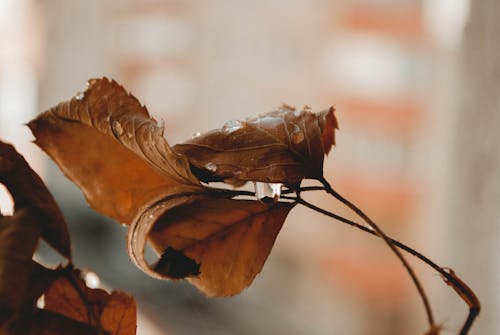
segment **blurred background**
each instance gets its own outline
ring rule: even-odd
[[[25,124],[37,114],[84,89],[88,78],[106,76],[116,79],[147,105],[152,116],[166,121],[165,137],[172,144],[221,125],[227,120],[265,113],[284,102],[300,107],[306,103],[316,111],[335,105],[340,125],[336,146],[325,162],[325,175],[337,190],[365,210],[389,234],[421,251],[439,264],[449,266],[477,292],[484,309],[471,334],[493,335],[500,333],[500,130],[500,43],[500,2],[493,0],[380,0],[276,0],[272,1],[190,0],[97,0],[75,1],[51,0],[0,0],[0,138],[15,144],[50,187],[70,223],[76,265],[98,272],[104,286],[128,291],[136,297],[139,308],[139,334],[338,334],[381,335],[422,334],[427,327],[422,305],[404,269],[381,241],[303,208],[293,209],[263,270],[250,288],[234,298],[207,299],[185,282],[158,282],[141,273],[127,260],[124,228],[88,209],[82,195],[36,147]],[[413,261],[430,296],[438,322],[444,325],[443,334],[457,334],[468,308],[435,273]],[[308,199],[339,214],[349,214],[331,199],[318,193]],[[0,189],[0,206],[7,209],[10,201],[4,189]],[[48,250],[42,248],[40,257],[51,258]]]

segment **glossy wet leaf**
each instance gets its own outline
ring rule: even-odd
[[[158,214],[151,219],[156,220],[156,224],[150,234],[151,241],[156,250],[164,252],[171,248],[170,254],[176,257],[164,257],[155,266],[156,271],[168,278],[179,277],[170,273],[174,268],[189,269],[188,273],[183,273],[188,280],[209,296],[226,296],[236,294],[251,284],[256,275],[260,272],[288,213],[293,208],[293,204],[283,203],[267,204],[256,201],[212,198],[202,198]],[[187,259],[177,256],[180,252]]]
[[[241,184],[248,180],[288,184],[298,183],[304,178],[320,178],[324,159],[334,142],[334,133],[337,123],[332,108],[316,115],[308,110],[298,111],[284,107],[279,110],[254,119],[228,122],[222,129],[199,136],[195,139],[172,149],[163,137],[163,130],[136,99],[115,82],[104,78],[89,81],[87,90],[47,111],[29,123],[38,144],[51,156],[69,178],[81,188],[91,206],[104,214],[130,225],[127,242],[130,259],[149,276],[162,279],[186,278],[208,295],[216,296],[236,294],[249,285],[261,270],[287,214],[293,206],[289,204],[267,204],[257,201],[233,200],[231,196],[204,186],[199,181],[225,180],[233,184]],[[156,265],[149,264],[144,257],[144,248],[149,239],[153,243],[160,256]],[[177,245],[179,230],[193,241],[192,245]],[[200,223],[195,229],[191,219],[194,215]],[[280,185],[276,192],[275,201],[279,199]]]
[[[276,110],[258,117],[241,120],[230,120],[221,128],[195,137],[185,142],[174,146],[175,151],[188,157],[190,163],[199,178],[204,181],[225,181],[232,184],[238,185],[248,181],[257,181],[290,185],[300,182],[303,178],[313,178],[318,179],[323,176],[323,163],[324,157],[330,150],[335,141],[334,132],[338,125],[334,113],[333,107],[319,113],[312,113],[307,107],[300,111],[285,105]]]
[[[131,95],[115,82],[104,79],[90,80],[87,90],[68,101],[61,103],[30,122],[29,126],[36,138],[36,143],[50,155],[66,175],[81,188],[91,206],[100,212],[128,225],[143,207],[165,195],[200,189],[198,181],[191,173],[187,159],[173,152],[163,136],[163,130],[136,98]]]

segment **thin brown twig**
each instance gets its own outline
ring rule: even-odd
[[[370,218],[359,208],[334,190],[326,179],[322,178],[319,180],[323,185],[326,192],[338,200],[350,209],[365,221],[374,231],[378,236],[382,238],[389,247],[402,263],[415,285],[423,303],[426,313],[430,329],[436,328],[432,310],[428,297],[421,283],[413,269],[391,240],[375,222]]]
[[[410,274],[421,294],[428,316],[431,329],[439,329],[439,326],[435,325],[428,300],[418,280],[406,261],[395,247],[396,247],[416,257],[439,273],[447,284],[453,288],[462,299],[469,306],[469,314],[458,335],[467,335],[473,323],[480,311],[480,304],[479,300],[471,289],[450,269],[446,269],[438,265],[424,255],[400,242],[388,236],[365,214],[353,204],[336,192],[324,178],[322,181],[323,186],[317,186],[301,187],[298,189],[284,189],[282,199],[292,200],[309,208],[330,217],[347,224],[385,240],[385,241],[401,260]],[[318,190],[325,191],[333,196],[346,205],[368,223],[372,228],[367,227],[358,223],[318,207],[304,200],[300,195],[301,192]],[[250,191],[209,188],[221,196],[231,198],[237,196],[253,196],[256,194]],[[296,197],[286,195],[291,193],[295,193]]]
[[[417,258],[439,273],[447,284],[453,288],[461,298],[469,306],[469,313],[467,318],[458,335],[467,335],[473,323],[480,311],[480,304],[479,300],[471,289],[461,280],[455,274],[452,270],[441,267],[425,256],[412,248],[399,241],[387,236],[390,242],[395,245],[395,246]],[[365,226],[336,214],[316,206],[308,202],[301,197],[297,197],[297,203],[301,204],[315,211],[342,222],[375,236],[380,237],[375,231]]]

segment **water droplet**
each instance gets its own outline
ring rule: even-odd
[[[261,200],[267,197],[268,198],[272,198],[276,203],[279,199],[281,194],[282,183],[270,183],[258,182],[254,182],[255,191],[256,199]]]
[[[304,134],[301,130],[292,132],[291,137],[292,141],[294,144],[298,144],[302,142],[304,139]]]
[[[113,121],[112,126],[113,129],[115,133],[119,136],[123,134],[123,128],[121,124],[117,121]]]
[[[230,120],[226,122],[222,128],[222,131],[226,133],[230,133],[238,130],[242,128],[242,124],[240,121],[236,120]]]
[[[37,308],[44,309],[45,305],[45,295],[43,294],[37,299],[36,306]]]
[[[267,183],[259,182],[254,182],[255,194],[255,195],[258,200],[262,199],[266,196],[265,192],[266,194],[265,190]]]
[[[283,121],[283,119],[279,117],[269,116],[265,116],[259,119],[259,121],[260,125],[268,128],[272,128],[282,123]]]
[[[75,99],[78,100],[82,100],[84,96],[84,92],[79,92],[75,95]]]
[[[206,169],[212,172],[215,172],[217,169],[217,165],[215,163],[211,162],[210,162],[205,165],[205,167]]]
[[[281,191],[282,185],[281,183],[273,183],[269,184],[271,188],[272,192],[272,197],[276,203],[278,201],[281,195]]]
[[[100,283],[100,279],[96,273],[90,271],[86,273],[85,272],[84,278],[86,286],[90,288],[95,288],[99,287]]]
[[[192,134],[192,137],[193,139],[198,137],[202,135],[201,134],[200,132],[196,132]]]

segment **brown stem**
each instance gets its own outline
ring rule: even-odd
[[[410,247],[392,238],[388,237],[391,243],[402,250],[416,257],[439,273],[448,285],[452,287],[462,299],[469,307],[469,314],[459,334],[460,335],[466,335],[469,331],[475,319],[480,311],[480,302],[472,290],[461,280],[457,277],[451,269],[448,270],[438,265],[422,254]],[[375,236],[379,237],[374,230],[371,229],[354,221],[345,218],[336,214],[323,209],[312,204],[299,197],[295,201],[315,211],[342,222]]]
[[[469,306],[469,314],[458,335],[467,335],[480,311],[480,304],[479,300],[471,289],[450,269],[446,269],[438,265],[422,254],[400,242],[389,237],[365,214],[353,204],[338,194],[325,179],[321,179],[323,186],[319,186],[301,187],[297,190],[287,189],[282,192],[282,199],[292,200],[309,208],[330,217],[378,237],[382,238],[396,254],[410,274],[423,300],[431,327],[431,330],[440,328],[435,325],[429,303],[421,285],[411,268],[406,261],[395,247],[396,247],[416,257],[439,273],[447,284],[453,288],[462,299]],[[315,191],[321,190],[329,193],[347,206],[367,222],[372,228],[372,229],[316,206],[308,202],[301,198],[300,193],[306,191]],[[220,189],[213,189],[222,196],[233,197],[240,195],[253,196],[255,192]],[[295,197],[285,195],[291,193],[297,193]]]
[[[326,179],[322,178],[320,181],[326,189],[324,190],[349,208],[366,222],[380,238],[382,238],[389,247],[395,254],[398,257],[409,274],[415,285],[424,305],[430,329],[436,328],[432,311],[428,298],[422,285],[413,269],[389,238],[376,223],[372,220],[360,209],[342,196],[333,189]]]

